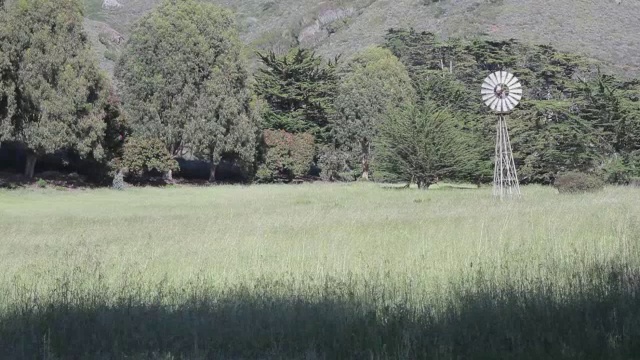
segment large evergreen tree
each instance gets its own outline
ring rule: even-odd
[[[133,30],[116,69],[116,76],[122,82],[123,102],[129,112],[134,133],[144,137],[156,137],[163,141],[173,156],[191,154],[211,161],[211,181],[215,180],[215,170],[223,155],[235,155],[246,161],[253,161],[255,154],[257,120],[247,81],[248,75],[232,13],[215,5],[194,0],[165,0],[161,5],[140,20]]]
[[[470,136],[455,125],[459,122],[451,112],[432,103],[427,103],[421,106],[413,107],[405,111],[392,114],[389,119],[381,124],[376,146],[375,168],[397,180],[417,183],[420,188],[425,188],[444,179],[455,179],[462,174],[469,174],[469,168],[477,164],[478,153],[473,148]]]
[[[581,79],[575,88],[580,100],[576,103],[580,118],[585,122],[592,125],[594,129],[595,143],[600,151],[601,157],[605,159],[602,167],[607,176],[609,181],[619,183],[626,182],[630,176],[637,176],[635,169],[636,158],[635,154],[640,150],[640,101],[637,81],[627,82],[618,81],[614,76],[602,74],[599,69],[593,79],[585,80]]]
[[[341,78],[335,103],[336,112],[331,121],[332,136],[338,145],[360,160],[362,178],[368,181],[373,142],[378,135],[378,128],[381,123],[394,112],[401,111],[415,103],[415,94],[408,74],[403,64],[388,50],[374,47],[360,53],[350,60],[346,68],[346,72]]]
[[[88,40],[83,30],[82,2],[78,0],[21,0],[5,4],[5,9],[0,12],[0,141],[12,141],[20,144],[27,152],[26,176],[32,178],[38,156],[55,152],[61,149],[75,149],[82,155],[92,154],[96,159],[104,156],[101,144],[105,129],[104,112],[108,86],[100,73]]]
[[[310,133],[314,135],[318,143],[325,143],[328,139],[328,127],[329,119],[333,111],[333,99],[337,82],[336,67],[338,59],[324,63],[322,59],[309,50],[303,49],[295,49],[284,55],[279,56],[272,52],[259,55],[263,65],[256,76],[257,84],[256,89],[258,94],[267,101],[268,108],[265,114],[265,128],[284,130],[291,133]]]

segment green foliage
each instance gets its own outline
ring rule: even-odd
[[[626,164],[625,159],[615,154],[608,159],[606,159],[604,163],[601,167],[600,172],[607,183],[621,185],[629,183],[631,176],[631,168]]]
[[[122,170],[127,173],[136,176],[141,176],[149,173],[153,171],[163,173],[170,171],[178,170],[178,162],[167,152],[165,144],[159,139],[153,138],[129,137],[124,145],[122,158],[116,160],[116,164],[117,168]]]
[[[112,34],[104,32],[98,33],[98,41],[106,48],[104,52],[104,58],[113,62],[116,62],[118,59],[120,51],[115,45],[112,38]]]
[[[109,49],[107,49],[104,53],[105,60],[106,59],[115,62],[118,58],[118,54],[116,51]]]
[[[131,133],[131,129],[126,115],[122,110],[120,99],[113,88],[110,88],[108,97],[104,105],[104,111],[105,133],[102,142],[102,146],[105,151],[105,160],[108,162],[120,157],[123,155],[123,147],[126,139]]]
[[[554,183],[554,185],[560,193],[575,193],[592,192],[602,190],[604,187],[604,182],[600,177],[596,175],[578,172],[569,172],[558,175]]]
[[[570,103],[563,101],[541,100],[534,103],[523,103],[520,110],[516,112],[509,119],[513,136],[514,156],[520,160],[521,166],[520,174],[525,182],[552,183],[556,173],[570,171],[586,171],[593,170],[604,157],[602,149],[598,144],[603,144],[592,125],[571,112]]]
[[[104,115],[104,105],[108,92],[108,85],[99,70],[86,35],[83,30],[82,3],[78,0],[49,1],[45,0],[23,0],[8,3],[6,10],[0,12],[0,141],[15,141],[26,147],[32,156],[50,154],[62,149],[74,149],[82,155],[90,155],[100,160],[105,155],[101,142],[105,130]]]
[[[282,56],[278,56],[273,51],[266,54],[258,54],[263,65],[256,75],[256,92],[269,103],[264,118],[264,127],[269,129],[284,130],[291,133],[312,133],[318,143],[326,143],[328,139],[328,129],[329,119],[333,111],[333,100],[334,92],[337,82],[336,68],[338,59],[324,64],[322,59],[309,50],[301,49],[295,49]]]
[[[257,172],[257,176],[258,180],[263,182],[284,181],[290,181],[298,177],[305,176],[309,172],[315,153],[315,147],[313,135],[307,134],[292,134],[282,130],[267,130],[263,132],[264,152],[261,164]]]
[[[355,181],[361,174],[361,172],[354,171],[353,166],[352,156],[344,150],[339,149],[332,145],[326,145],[319,150],[317,166],[321,169],[320,177],[325,181]]]
[[[47,186],[47,182],[41,178],[40,178],[36,181],[36,185],[40,188],[46,188]]]
[[[357,55],[347,63],[341,78],[335,101],[336,114],[331,118],[331,134],[338,147],[349,153],[352,158],[358,159],[363,179],[368,179],[371,159],[374,152],[373,143],[378,135],[378,127],[386,118],[411,106],[415,101],[415,93],[412,87],[411,80],[403,64],[388,50],[380,48],[370,48]]]
[[[380,126],[380,135],[378,139],[375,162],[376,168],[385,174],[395,175],[398,180],[417,183],[420,188],[427,188],[432,184],[444,179],[454,179],[468,172],[469,167],[473,167],[477,161],[477,155],[469,138],[463,131],[456,127],[456,119],[451,112],[429,103],[420,107],[415,107],[404,112],[393,115]]]
[[[122,83],[123,102],[129,113],[134,133],[140,136],[160,138],[166,145],[171,155],[176,156],[186,153],[209,160],[214,167],[226,153],[233,153],[252,163],[255,153],[258,117],[253,108],[253,98],[248,88],[248,76],[232,13],[212,4],[193,0],[177,1],[166,0],[162,4],[140,20],[134,28],[116,68],[116,75]]]
[[[571,171],[604,171],[603,166],[612,164],[610,159],[617,157],[621,162],[616,169],[608,169],[618,174],[609,177],[610,181],[619,182],[634,173],[631,154],[640,148],[640,87],[637,81],[625,82],[593,70],[588,62],[580,56],[562,53],[549,46],[534,46],[522,44],[514,40],[496,41],[480,39],[468,40],[454,39],[438,40],[434,34],[403,30],[391,30],[386,36],[386,45],[406,66],[421,101],[432,101],[441,106],[449,108],[464,120],[462,125],[473,137],[474,147],[483,154],[483,159],[492,159],[495,134],[495,116],[488,116],[488,110],[478,98],[478,85],[491,72],[501,70],[513,71],[523,83],[525,90],[524,99],[508,119],[515,159],[522,182],[552,183],[557,173]],[[489,180],[490,161],[479,162],[474,177]]]

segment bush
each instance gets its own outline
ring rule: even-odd
[[[306,175],[309,171],[315,154],[315,150],[314,139],[312,135],[304,133],[300,134],[292,134],[282,130],[265,130],[263,133],[263,149],[262,162],[258,169],[256,176],[259,181],[263,182],[284,181],[288,182],[298,177]]]
[[[135,176],[140,176],[155,171],[162,173],[179,169],[177,161],[170,155],[162,141],[157,139],[148,139],[133,137],[128,139],[123,148],[123,155],[116,163],[115,167]]]
[[[325,146],[320,151],[318,162],[318,166],[321,170],[320,176],[323,181],[355,181],[359,174],[349,166],[349,161],[350,157],[349,154],[332,146]]]
[[[105,59],[115,62],[118,60],[118,53],[114,50],[105,50],[104,55]]]
[[[572,193],[595,192],[603,189],[605,184],[602,178],[595,175],[578,172],[568,172],[557,176],[554,185],[560,193]]]

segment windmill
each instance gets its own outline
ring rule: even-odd
[[[481,92],[483,101],[498,116],[495,155],[495,163],[493,189],[493,196],[502,200],[506,197],[511,198],[521,196],[520,188],[505,117],[508,114],[517,106],[522,97],[523,90],[520,81],[514,75],[504,71],[498,71],[488,76],[483,82]]]

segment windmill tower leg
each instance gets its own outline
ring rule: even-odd
[[[493,189],[493,195],[494,197],[502,199],[503,196],[502,191],[502,181],[501,177],[502,175],[501,166],[502,162],[501,158],[502,150],[502,143],[501,145],[502,137],[501,132],[502,128],[501,123],[501,117],[500,115],[496,128],[496,142],[495,151],[494,166]]]
[[[517,173],[514,160],[506,121],[503,115],[499,115],[497,127],[497,132],[495,156],[494,182],[493,191],[493,196],[502,200],[506,197],[511,198],[519,198],[521,195]]]

